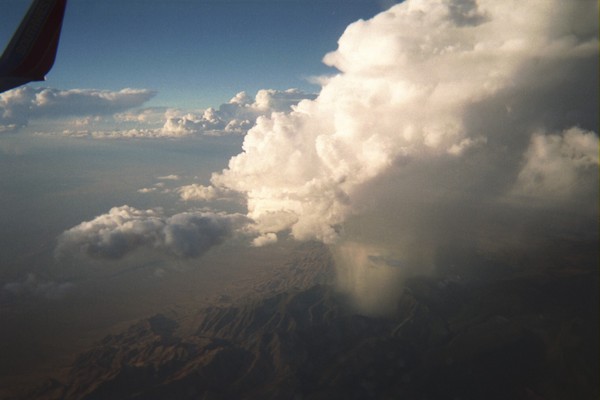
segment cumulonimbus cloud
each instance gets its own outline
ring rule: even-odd
[[[323,61],[341,72],[326,79],[318,98],[303,100],[290,112],[261,116],[244,139],[243,152],[231,159],[227,169],[212,176],[213,187],[241,192],[247,198],[248,214],[262,235],[288,230],[298,239],[314,238],[328,242],[336,241],[338,226],[356,211],[355,199],[365,184],[384,175],[393,167],[407,163],[422,165],[419,177],[427,183],[451,164],[461,173],[468,169],[453,191],[469,190],[498,198],[525,191],[568,197],[576,184],[597,185],[597,159],[587,155],[597,151],[598,81],[598,4],[590,0],[567,2],[561,0],[507,1],[480,0],[408,0],[369,20],[352,23],[339,40],[338,49],[326,55]],[[554,180],[556,174],[564,174],[559,183],[534,187],[529,182],[534,175]],[[584,181],[580,179],[580,154],[593,171]],[[437,185],[434,197],[443,197],[446,185]],[[463,159],[463,163],[453,163],[452,159]],[[399,191],[412,189],[398,185]],[[569,172],[556,172],[565,166]]]
[[[140,210],[129,206],[113,207],[108,213],[80,224],[64,232],[59,238],[56,253],[59,257],[76,254],[80,254],[99,259],[119,259],[141,247],[152,248],[165,251],[179,257],[187,258],[200,256],[214,246],[219,244],[233,235],[235,231],[246,223],[246,218],[238,214],[222,214],[206,212],[185,212],[168,217],[159,209]]]

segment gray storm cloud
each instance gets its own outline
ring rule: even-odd
[[[234,231],[245,223],[245,217],[238,215],[227,215],[204,212],[189,212],[177,214],[169,217],[164,216],[161,210],[139,210],[129,206],[113,207],[108,213],[80,224],[64,232],[59,238],[56,253],[59,257],[76,254],[80,254],[99,259],[118,259],[141,247],[158,249],[182,258],[199,257],[214,246],[219,244],[233,235]]]

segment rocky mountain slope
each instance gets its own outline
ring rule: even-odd
[[[596,270],[565,270],[530,273],[486,281],[460,282],[441,277],[421,277],[408,280],[393,315],[379,318],[355,314],[345,297],[327,283],[279,285],[274,294],[253,299],[245,299],[200,310],[191,331],[174,319],[160,314],[141,321],[120,334],[108,336],[94,348],[79,356],[65,382],[49,381],[26,397],[41,399],[207,399],[478,399],[597,399],[599,394],[598,367],[598,274]],[[314,263],[327,263],[326,255],[322,255]]]

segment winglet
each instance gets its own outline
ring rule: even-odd
[[[34,0],[23,20],[0,58],[0,93],[32,81],[45,81],[45,76],[54,64],[67,0]]]

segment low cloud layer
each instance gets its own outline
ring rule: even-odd
[[[58,282],[40,280],[35,274],[29,273],[25,279],[20,281],[10,282],[3,285],[2,289],[5,294],[16,296],[32,296],[47,299],[60,299],[67,295],[75,286],[73,283],[67,282],[60,283]]]
[[[91,118],[95,116],[115,114],[133,108],[140,106],[155,96],[156,92],[143,89],[123,89],[119,91],[108,91],[89,89],[80,89],[62,90],[47,88],[34,88],[25,86],[0,94],[0,132],[14,131],[27,125],[31,119],[47,118],[52,119],[78,116]],[[78,118],[75,123],[84,121]]]
[[[254,98],[243,92],[238,93],[228,102],[220,106],[216,109],[211,107],[199,113],[191,112],[185,112],[169,109],[162,114],[162,127],[138,127],[148,122],[156,122],[158,109],[145,109],[134,112],[121,113],[114,117],[119,121],[136,123],[136,127],[125,129],[104,130],[76,129],[65,131],[63,135],[75,137],[89,137],[101,139],[122,138],[174,138],[198,135],[226,135],[230,134],[243,135],[254,125],[258,116],[269,116],[275,112],[289,113],[297,103],[305,99],[314,99],[314,95],[305,93],[296,89],[290,89],[283,91],[267,89],[259,90]]]
[[[244,225],[246,218],[240,215],[229,215],[205,212],[185,212],[168,217],[160,210],[139,210],[129,206],[114,207],[106,214],[101,215],[90,221],[84,222],[64,232],[59,238],[56,254],[60,257],[79,254],[99,259],[118,259],[140,248],[158,249],[179,257],[187,258],[200,256],[233,235],[236,229]]]
[[[48,88],[33,88],[25,86],[0,94],[0,132],[14,132],[28,125],[31,121],[43,119],[55,122],[63,128],[59,130],[63,136],[69,137],[106,139],[119,138],[173,138],[197,135],[206,135],[245,134],[253,126],[258,116],[269,116],[275,112],[290,112],[297,103],[305,99],[314,99],[315,95],[305,93],[296,89],[290,89],[283,91],[269,89],[259,90],[254,98],[241,91],[228,102],[216,108],[209,108],[200,112],[189,112],[158,107],[138,108],[154,97],[156,92],[144,89],[123,89],[119,91],[112,91],[89,89],[79,89],[63,90]],[[44,131],[42,135],[55,134]]]

